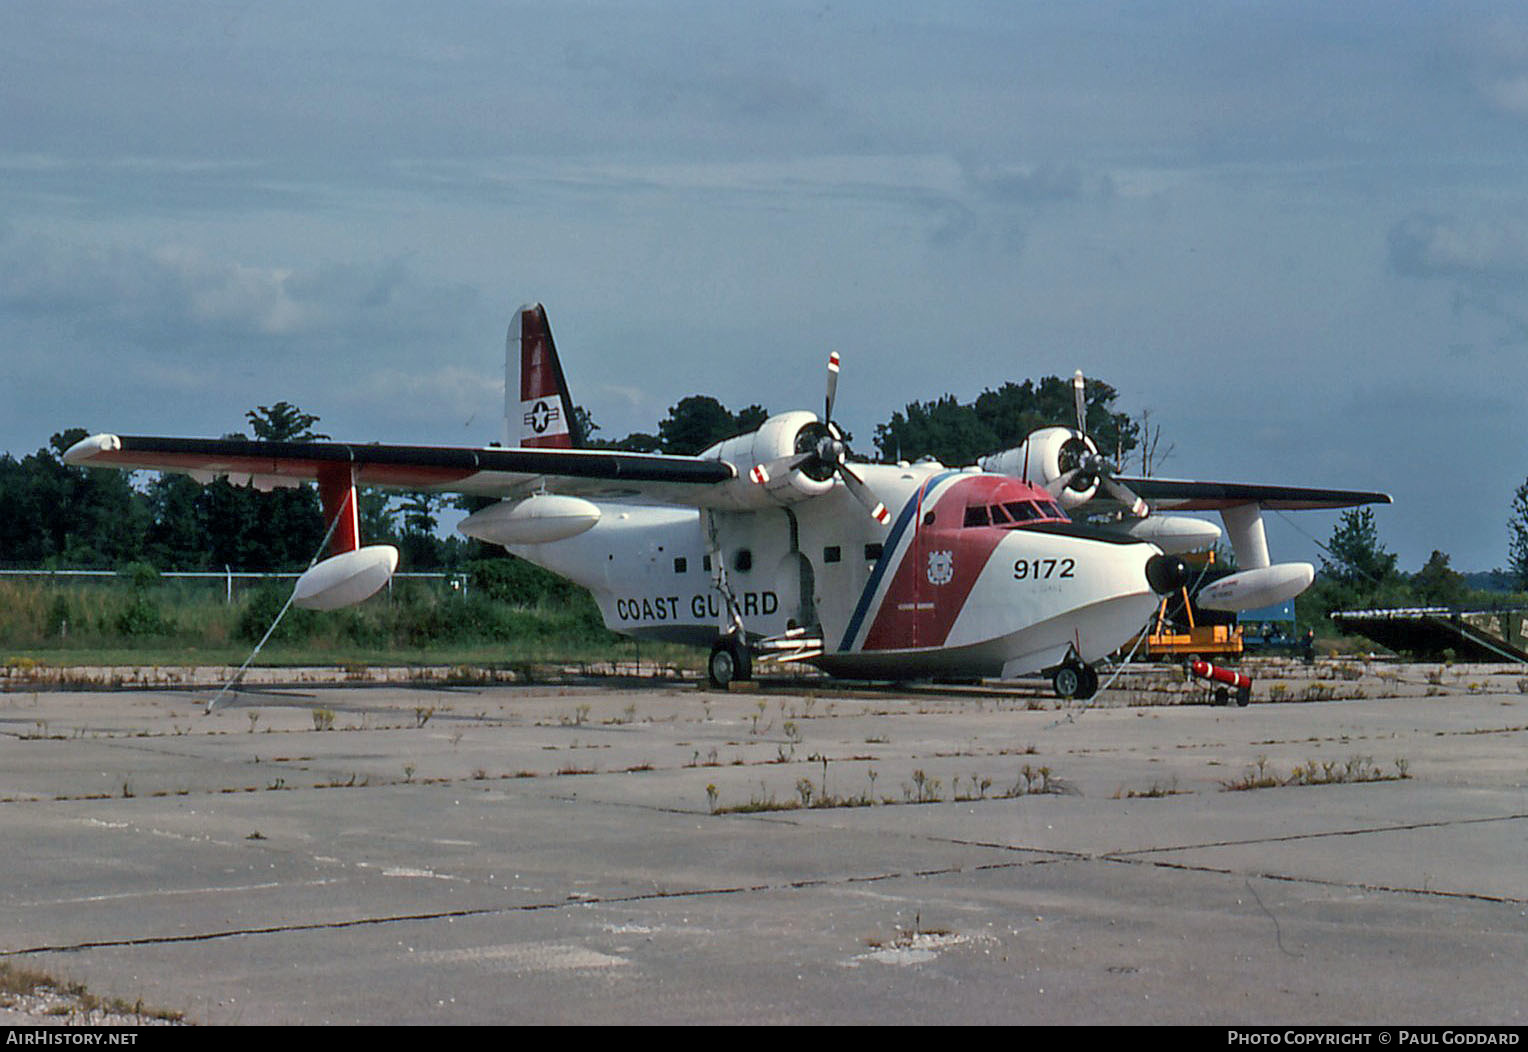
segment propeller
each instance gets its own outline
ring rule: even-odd
[[[835,351],[829,354],[824,417],[803,427],[796,435],[794,453],[753,468],[749,476],[756,484],[763,485],[778,474],[799,470],[814,481],[825,482],[836,474],[853,496],[876,521],[884,525],[890,521],[890,513],[871,488],[847,463],[848,448],[841,431],[832,421],[840,367],[840,355]]]
[[[1077,426],[1075,434],[1063,444],[1059,453],[1059,465],[1063,472],[1045,487],[1054,498],[1069,487],[1082,493],[1096,483],[1112,498],[1125,507],[1130,515],[1136,518],[1144,518],[1150,512],[1146,503],[1132,491],[1114,478],[1115,466],[1097,450],[1096,445],[1087,434],[1086,417],[1085,378],[1080,369],[1075,372],[1072,380]]]

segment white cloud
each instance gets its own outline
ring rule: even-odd
[[[1390,262],[1398,273],[1418,277],[1447,277],[1496,281],[1505,280],[1518,281],[1528,277],[1528,223],[1515,217],[1500,217],[1493,221],[1469,221],[1420,215],[1407,218],[1392,227],[1389,234]]]

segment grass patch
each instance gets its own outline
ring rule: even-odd
[[[419,664],[469,666],[546,663],[604,663],[637,659],[699,670],[705,653],[688,647],[635,642],[607,631],[591,595],[578,588],[528,605],[492,598],[486,592],[464,596],[425,581],[403,580],[358,606],[325,614],[291,610],[259,657],[260,666],[341,665],[360,673],[366,666]],[[238,591],[228,603],[222,584],[161,577],[148,582],[119,577],[95,579],[0,579],[0,674],[24,680],[42,666],[240,665],[285,600],[290,584],[274,583]]]
[[[0,1005],[63,1019],[81,1019],[86,1022],[99,1022],[102,1016],[129,1017],[134,1020],[173,1023],[184,1021],[184,1014],[179,1011],[145,1006],[141,999],[131,1002],[121,998],[103,998],[90,992],[82,983],[61,980],[39,970],[5,962],[0,964]],[[26,1002],[41,1000],[40,1009]]]
[[[1179,788],[1175,775],[1168,784],[1164,785],[1159,782],[1154,782],[1149,788],[1142,790],[1132,789],[1126,790],[1123,786],[1115,792],[1113,799],[1154,799],[1180,795],[1189,795],[1188,791]]]
[[[913,771],[910,781],[901,783],[901,797],[876,793],[878,774],[873,767],[866,772],[867,786],[859,792],[845,795],[828,791],[825,763],[821,782],[805,777],[797,778],[794,788],[795,797],[780,799],[761,782],[759,794],[751,795],[747,803],[720,805],[718,788],[713,783],[706,786],[707,808],[712,814],[748,814],[800,810],[927,804],[944,802],[943,782],[920,769]],[[1067,793],[1066,785],[1052,775],[1050,768],[1024,765],[1012,783],[992,795],[990,799],[1012,799],[1029,795]],[[973,773],[967,781],[958,776],[953,779],[952,799],[958,803],[989,799],[988,792],[995,784],[992,779]]]
[[[1266,757],[1261,757],[1238,779],[1221,783],[1224,791],[1241,791],[1289,786],[1307,786],[1405,780],[1410,778],[1408,760],[1397,757],[1392,768],[1386,768],[1375,764],[1371,757],[1352,756],[1346,762],[1310,760],[1293,768],[1288,774],[1281,774],[1269,765]]]

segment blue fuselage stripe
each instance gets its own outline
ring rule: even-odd
[[[960,472],[949,471],[933,476],[914,491],[903,507],[883,547],[882,552],[863,590],[839,647],[839,651],[849,650],[858,633],[879,585],[889,566],[895,561],[900,562],[897,556],[897,549],[908,526],[913,521],[924,495],[945,479]]]

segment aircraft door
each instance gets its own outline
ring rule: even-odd
[[[814,598],[815,592],[815,574],[810,561],[802,552],[788,552],[778,563],[775,574],[775,589],[779,597],[780,612],[787,625],[806,626],[817,624]]]

